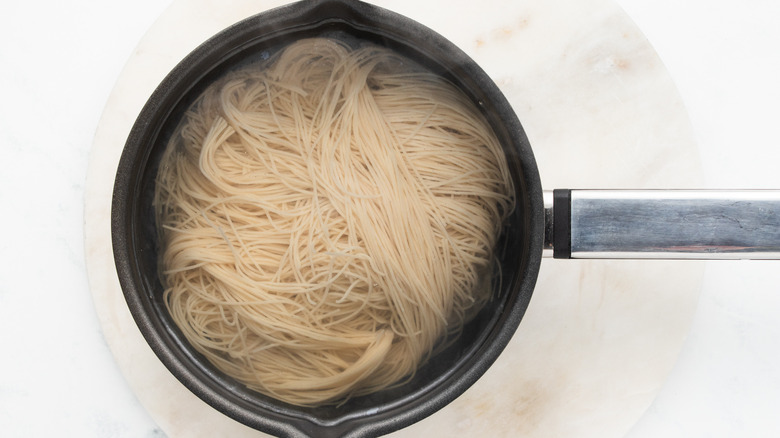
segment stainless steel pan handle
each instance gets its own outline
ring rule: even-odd
[[[545,191],[545,257],[585,259],[780,259],[780,190],[566,190]]]

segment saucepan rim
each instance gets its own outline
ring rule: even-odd
[[[417,22],[388,10],[355,0],[314,0],[290,4],[252,16],[225,29],[196,48],[165,77],[140,112],[125,144],[115,178],[111,211],[112,244],[118,277],[131,314],[146,340],[163,364],[192,392],[216,409],[234,419],[258,430],[283,436],[374,436],[397,430],[430,415],[448,404],[476,382],[499,356],[514,334],[531,299],[542,256],[544,220],[544,202],[537,166],[527,138],[510,104],[487,74],[462,51],[445,38]],[[300,409],[259,396],[206,364],[171,326],[159,298],[160,285],[155,284],[154,242],[142,193],[149,190],[149,175],[154,172],[155,146],[166,133],[166,123],[199,87],[250,52],[285,39],[319,34],[324,31],[345,31],[414,53],[415,58],[438,66],[466,90],[485,111],[486,116],[502,141],[515,181],[518,208],[508,228],[511,237],[504,246],[504,265],[512,267],[489,316],[481,320],[481,331],[470,338],[470,344],[446,359],[446,369],[428,375],[429,382],[417,382],[410,393],[401,391],[379,399],[365,399],[341,412]]]

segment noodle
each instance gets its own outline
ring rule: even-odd
[[[489,298],[492,252],[503,221],[513,207],[513,190],[501,148],[487,124],[462,94],[446,81],[386,49],[366,44],[354,49],[337,40],[320,38],[298,41],[268,59],[232,72],[212,85],[189,107],[168,145],[157,176],[155,206],[161,242],[161,273],[165,302],[174,321],[193,346],[223,372],[259,392],[294,405],[310,406],[340,401],[404,383],[447,337],[456,335]]]

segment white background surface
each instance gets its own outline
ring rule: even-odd
[[[164,435],[141,408],[119,372],[101,334],[88,287],[84,264],[83,237],[83,190],[92,137],[113,84],[139,39],[169,3],[160,1],[110,2],[79,0],[66,3],[50,1],[5,4],[0,19],[0,199],[3,236],[0,245],[0,343],[4,347],[0,364],[0,427],[6,437],[72,436],[81,437],[156,437]],[[618,0],[654,45],[677,84],[699,138],[707,188],[780,188],[780,141],[776,122],[780,117],[780,3],[764,0],[734,1]],[[780,308],[780,262],[716,262],[708,265],[699,309],[677,365],[654,404],[628,437],[767,437],[780,435],[780,421],[775,414],[780,398],[780,320],[774,316]]]

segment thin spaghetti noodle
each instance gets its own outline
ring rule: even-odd
[[[165,301],[174,321],[194,347],[221,370],[255,390],[292,404],[308,406],[335,402],[405,382],[447,336],[456,334],[488,299],[492,252],[504,218],[513,208],[514,193],[501,148],[485,121],[471,103],[448,82],[386,49],[367,44],[355,49],[334,39],[315,38],[296,42],[270,58],[230,73],[209,87],[189,108],[167,147],[157,178],[155,205],[161,244],[161,267]]]

